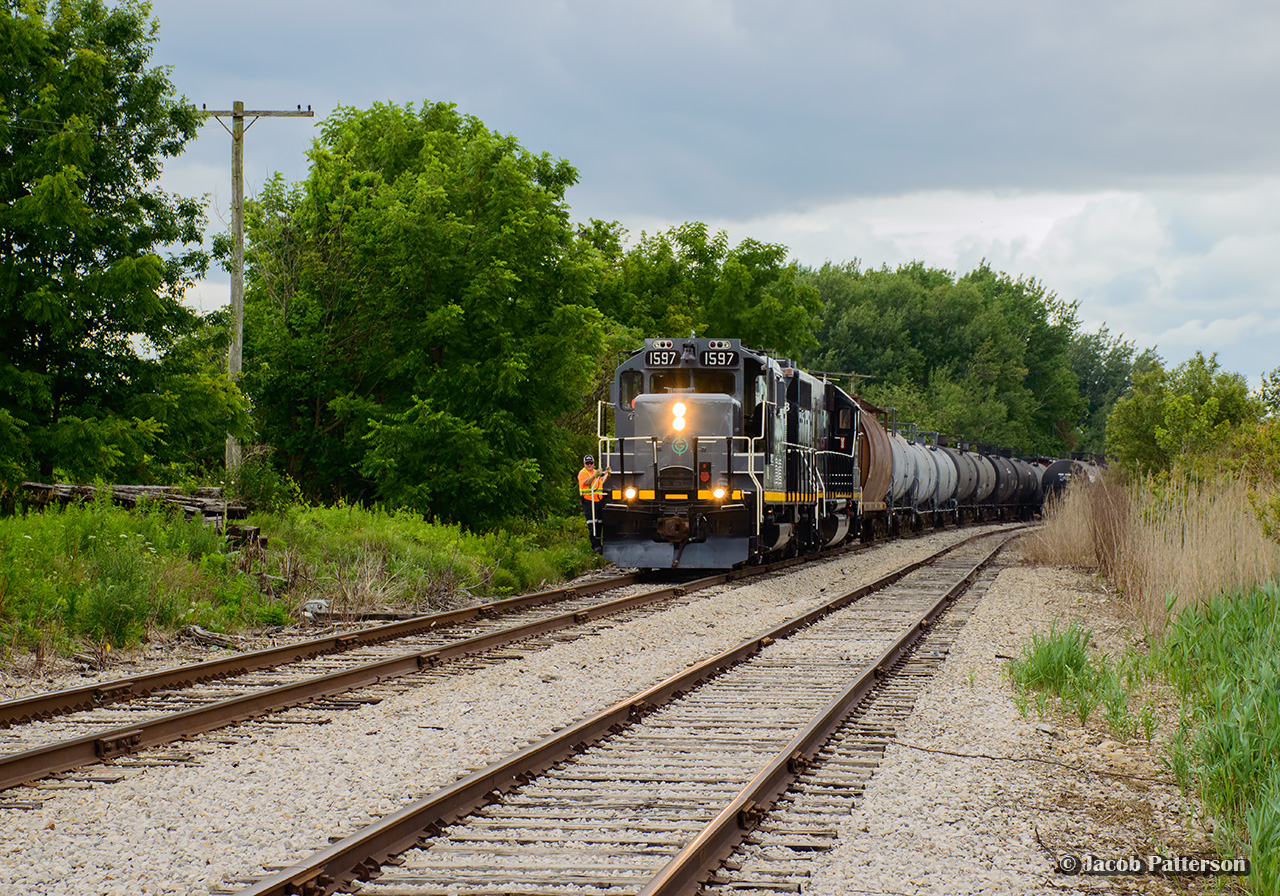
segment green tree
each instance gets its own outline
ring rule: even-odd
[[[1265,412],[1272,418],[1280,419],[1280,366],[1262,376],[1259,398]]]
[[[840,265],[827,264],[805,277],[818,288],[825,310],[819,334],[820,350],[807,360],[816,369],[858,374],[861,391],[872,401],[899,409],[899,419],[984,442],[996,442],[1026,451],[1058,452],[1065,448],[1082,403],[1068,360],[1071,335],[1075,327],[1074,306],[1059,301],[1035,281],[1015,280],[983,266],[961,278],[916,262],[895,269],[863,270],[856,261]]]
[[[1071,367],[1077,379],[1081,396],[1086,404],[1079,425],[1079,450],[1101,454],[1105,448],[1106,421],[1114,404],[1130,387],[1135,347],[1132,342],[1126,342],[1122,336],[1112,336],[1104,325],[1095,333],[1075,333],[1071,341]]]
[[[377,499],[474,526],[550,506],[569,488],[577,442],[559,421],[581,408],[600,350],[605,324],[590,302],[604,262],[600,251],[571,227],[564,195],[578,174],[566,161],[528,152],[515,140],[444,103],[424,103],[419,110],[380,103],[367,110],[339,109],[327,120],[312,150],[310,177],[300,186],[273,180],[250,210],[244,383],[254,399],[263,437],[312,496]]]
[[[1132,389],[1114,405],[1107,426],[1107,449],[1121,468],[1138,472],[1166,472],[1181,456],[1202,454],[1223,444],[1234,429],[1244,423],[1257,422],[1261,416],[1261,405],[1249,393],[1247,382],[1242,375],[1221,370],[1216,354],[1207,357],[1198,351],[1191,358],[1169,371],[1165,370],[1158,357],[1149,354],[1135,361]]]
[[[803,281],[797,264],[787,262],[788,248],[747,238],[731,249],[726,232],[710,234],[705,224],[690,222],[654,235],[642,234],[635,246],[623,252],[620,228],[595,222],[593,230],[583,235],[601,252],[607,262],[596,302],[598,308],[619,324],[645,335],[682,336],[692,331],[709,336],[738,337],[751,346],[770,348],[795,356],[817,344],[813,336],[821,308],[817,290]]]
[[[204,269],[206,258],[197,250],[162,256],[164,248],[200,242],[203,213],[197,201],[168,196],[155,187],[163,159],[177,155],[199,126],[197,112],[176,95],[164,69],[146,67],[158,30],[146,3],[127,0],[111,8],[101,0],[62,0],[51,5],[35,0],[7,0],[0,8],[0,190],[0,404],[0,475],[51,477],[55,471],[77,478],[126,476],[145,480],[155,465],[183,460],[183,426],[234,427],[239,405],[229,385],[205,383],[221,396],[217,407],[179,404],[161,396],[193,397],[184,362],[169,359],[169,353],[200,327],[197,318],[180,301],[185,286]]]

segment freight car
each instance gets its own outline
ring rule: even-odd
[[[607,403],[601,402],[598,424],[599,456],[611,472],[605,500],[596,505],[601,518],[604,556],[621,566],[725,568],[775,555],[815,552],[853,538],[869,539],[907,529],[984,519],[1028,517],[1038,512],[1043,498],[1040,472],[1048,465],[1025,462],[993,449],[983,450],[895,423],[890,412],[850,396],[832,383],[801,371],[792,361],[744,346],[739,339],[649,339],[618,366]]]

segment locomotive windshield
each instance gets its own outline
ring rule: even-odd
[[[736,395],[735,376],[732,371],[696,369],[677,369],[653,372],[650,381],[650,393],[687,392],[691,390],[697,393],[718,393]]]

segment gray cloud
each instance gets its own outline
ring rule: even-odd
[[[637,3],[603,0],[335,3],[330,0],[207,4],[154,0],[162,31],[156,62],[173,65],[177,87],[196,103],[281,109],[311,103],[322,117],[337,105],[448,100],[534,150],[569,159],[583,176],[569,197],[576,216],[618,220],[635,232],[695,218],[786,244],[806,263],[859,258],[872,265],[912,260],[965,271],[984,257],[1011,273],[1037,277],[1065,298],[1080,301],[1084,318],[1161,348],[1173,360],[1199,346],[1223,352],[1237,339],[1248,372],[1270,369],[1259,337],[1280,314],[1271,268],[1278,242],[1280,120],[1270,113],[1280,86],[1280,7],[1260,2],[1081,2],[1070,4],[928,0],[895,4],[686,0]],[[266,119],[249,130],[245,169],[251,191],[276,170],[301,179],[316,123]],[[225,209],[229,137],[211,123],[185,156],[168,166],[165,185],[185,193],[211,193]]]
[[[197,5],[159,0],[163,53],[184,90],[259,97],[256,102],[334,104],[449,99],[533,148],[566,157],[584,170],[583,200],[593,207],[622,206],[640,213],[692,217],[777,210],[842,195],[881,195],[947,187],[1069,189],[1126,186],[1209,170],[1239,174],[1272,169],[1280,140],[1268,109],[1279,86],[1273,48],[1280,37],[1280,11],[1264,4],[935,2],[892,4],[721,2],[372,3],[359,7],[329,2]],[[226,26],[251,21],[251,39],[227,40]]]

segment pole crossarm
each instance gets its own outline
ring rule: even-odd
[[[243,343],[244,233],[243,143],[247,117],[250,125],[259,117],[315,117],[310,105],[304,110],[300,104],[295,110],[245,110],[243,102],[237,100],[231,110],[209,110],[203,105],[198,111],[207,118],[216,117],[232,137],[232,208],[233,250],[230,299],[233,321],[232,339],[228,354],[228,373],[233,382],[238,380],[241,371]],[[240,448],[234,436],[228,434],[226,446],[225,466],[231,472],[240,466]],[[224,117],[231,117],[233,126],[229,128],[220,120]]]
[[[210,110],[202,107],[199,111],[206,116],[271,117],[314,117],[314,113],[309,105],[304,111],[300,106],[297,110],[244,110],[238,112],[234,110]]]

